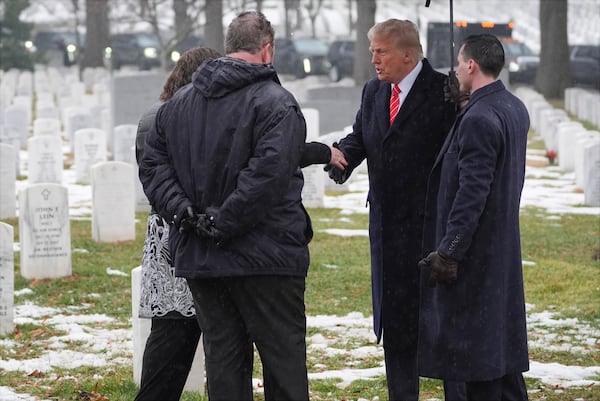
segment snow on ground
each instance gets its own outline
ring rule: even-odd
[[[114,366],[131,364],[132,344],[132,332],[130,328],[116,329],[111,327],[118,321],[105,315],[85,315],[85,305],[60,309],[43,307],[28,303],[19,303],[19,297],[33,290],[25,289],[15,293],[15,321],[16,325],[28,323],[55,329],[65,333],[49,339],[47,350],[35,358],[22,360],[10,359],[0,361],[0,369],[8,371],[18,370],[28,373],[35,371],[51,372],[54,367],[72,368],[83,366]],[[383,358],[383,351],[380,345],[375,344],[371,317],[354,312],[344,316],[321,315],[307,317],[307,326],[327,332],[327,336],[316,334],[307,338],[308,358],[318,361],[320,356],[342,355],[348,362],[345,369],[328,369],[326,365],[316,363],[314,371],[309,372],[310,379],[337,378],[342,379],[338,386],[343,387],[358,379],[374,378],[385,374],[384,365],[368,369],[358,369],[354,367],[359,360],[376,357]],[[521,207],[534,206],[554,215],[577,213],[600,217],[600,208],[583,206],[583,194],[575,191],[574,176],[570,173],[565,173],[558,167],[528,167]],[[583,354],[596,351],[600,340],[600,331],[574,318],[565,319],[555,312],[528,313],[529,344],[531,349],[562,351]],[[600,374],[600,366],[583,367],[531,361],[530,369],[524,376],[540,379],[545,385],[561,387],[600,385],[590,378]],[[325,196],[325,207],[341,208],[343,214],[364,213],[368,211],[365,204],[368,181],[366,174],[359,172],[347,187],[349,192],[334,196]],[[68,188],[71,217],[75,219],[88,218],[91,212],[91,191],[89,185],[75,185],[73,171],[65,170],[64,181]],[[7,387],[0,387],[0,399],[6,401],[33,401],[34,397],[16,393]],[[333,228],[325,231],[333,235],[368,235],[367,229],[351,230]],[[10,348],[15,340],[0,340],[0,346]],[[260,379],[254,379],[255,389],[261,392],[262,386]],[[26,151],[22,155],[24,173],[26,176]],[[74,340],[82,346],[76,351],[72,350]],[[106,274],[116,276],[112,269],[106,268]],[[358,347],[344,345],[357,343],[368,344]],[[18,187],[26,186],[26,181],[18,181]],[[524,261],[524,265],[535,265],[535,261]],[[117,276],[124,276],[123,280],[130,279],[120,271]],[[534,307],[528,304],[528,311]]]

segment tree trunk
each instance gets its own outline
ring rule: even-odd
[[[186,37],[190,30],[190,22],[187,13],[187,4],[185,0],[173,0],[173,5],[175,28],[176,32],[175,33],[177,39],[182,39]]]
[[[540,6],[539,13],[541,44],[540,60],[536,77],[535,86],[537,90],[547,98],[563,98],[565,88],[569,87],[571,81],[569,65],[569,55],[567,33],[567,0],[540,0]]]
[[[210,47],[224,54],[223,16],[223,7],[222,0],[206,0],[206,6],[205,10],[206,14],[206,22],[204,35],[205,37],[205,43],[207,47]]]
[[[83,58],[81,61],[81,70],[90,67],[100,67],[104,66],[104,48],[108,45],[109,31],[108,6],[108,0],[86,0],[86,31]]]
[[[357,3],[357,37],[355,49],[354,70],[354,79],[357,86],[362,86],[368,80],[374,77],[374,71],[371,62],[371,55],[369,49],[370,43],[367,37],[367,32],[375,23],[376,0],[359,0]]]

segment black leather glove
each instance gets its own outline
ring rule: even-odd
[[[324,167],[324,171],[328,172],[329,178],[331,179],[338,184],[342,184],[348,180],[350,174],[348,170],[349,169],[347,169],[343,171],[329,164],[328,164]]]
[[[198,214],[195,228],[196,234],[202,238],[212,239],[218,246],[221,242],[222,238],[221,234],[215,226],[214,221],[214,217],[206,214]]]
[[[469,99],[469,94],[465,92],[461,92],[459,83],[455,73],[455,71],[450,71],[447,78],[445,80],[443,89],[444,91],[444,98],[445,102],[455,103],[458,106],[460,106],[462,102]]]
[[[198,218],[192,206],[188,206],[180,212],[174,216],[173,221],[176,228],[181,232],[194,232],[196,227],[196,222]]]
[[[458,263],[457,261],[438,252],[431,252],[428,256],[419,261],[418,265],[421,269],[429,267],[431,268],[430,277],[429,275],[428,283],[430,287],[435,287],[437,283],[444,284],[453,282],[457,280],[457,275]]]

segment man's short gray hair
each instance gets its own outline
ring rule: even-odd
[[[256,11],[244,11],[231,21],[227,31],[225,43],[225,50],[226,54],[236,53],[242,51],[254,54],[258,53],[266,43],[273,43],[274,37],[274,31],[270,22],[263,13]]]

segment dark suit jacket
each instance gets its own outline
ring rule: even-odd
[[[374,328],[378,341],[381,337],[383,319],[387,319],[386,324],[399,326],[407,333],[406,339],[413,343],[416,339],[418,314],[418,271],[416,266],[421,255],[421,241],[427,179],[436,156],[455,118],[454,106],[444,102],[443,87],[446,76],[433,70],[427,60],[423,60],[423,67],[414,84],[401,106],[392,126],[389,126],[389,103],[391,88],[389,83],[374,79],[366,83],[363,89],[361,104],[351,133],[339,142],[339,146],[348,159],[350,169],[356,168],[366,157],[369,171],[369,189],[368,200],[370,208],[369,228],[371,251],[372,289]]]
[[[486,381],[528,369],[527,339],[519,227],[519,206],[525,171],[525,157],[529,118],[523,103],[507,91],[500,80],[474,91],[466,107],[460,112],[432,170],[428,194],[425,245],[428,251],[437,250],[459,261],[458,279],[455,283],[438,285],[434,289],[427,286],[428,270],[423,271],[421,291],[421,324],[419,338],[419,369],[422,376],[461,381]]]

